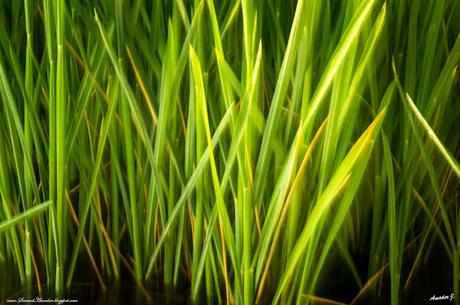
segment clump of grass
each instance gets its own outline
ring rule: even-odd
[[[455,128],[460,117],[458,67],[460,56],[460,6],[454,1],[310,1],[142,1],[23,0],[0,3],[0,54],[0,139],[0,260],[13,263],[7,272],[17,272],[22,285],[53,285],[58,293],[73,284],[79,264],[88,260],[103,289],[108,278],[121,276],[121,268],[127,269],[140,285],[154,278],[168,286],[189,285],[192,299],[205,295],[216,302],[231,304],[298,304],[342,301],[355,303],[370,292],[383,297],[384,271],[389,269],[389,303],[398,305],[409,291],[423,261],[429,258],[434,244],[440,242],[453,270],[450,286],[457,297],[460,293],[459,149],[459,134]],[[321,295],[331,261],[343,265],[353,283],[337,278],[337,284],[355,288],[350,300],[333,300],[333,295]]]

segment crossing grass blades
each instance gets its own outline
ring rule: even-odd
[[[28,286],[63,293],[81,278],[81,266],[88,266],[102,292],[112,279],[135,281],[140,288],[153,281],[165,289],[186,290],[192,301],[205,297],[213,304],[359,304],[371,296],[385,304],[413,303],[418,294],[424,303],[434,294],[454,293],[457,304],[460,297],[460,207],[459,203],[460,155],[460,87],[458,66],[460,58],[460,2],[451,0],[251,1],[247,0],[155,1],[131,0],[28,0],[0,2],[0,265],[2,277],[17,278],[16,289]],[[444,262],[442,290],[417,288],[422,279],[439,279],[422,270],[434,270],[436,258]],[[6,293],[6,281],[0,281],[0,292]]]

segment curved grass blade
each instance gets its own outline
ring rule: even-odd
[[[405,100],[408,105],[415,115],[417,119],[427,133],[429,137],[433,142],[444,158],[451,167],[453,171],[454,171],[458,178],[460,178],[460,165],[456,159],[453,156],[445,147],[429,124],[420,112],[408,93],[406,93]]]
[[[365,152],[371,149],[378,133],[386,111],[386,107],[378,115],[356,142],[351,149],[334,174],[324,191],[319,198],[310,214],[304,227],[287,262],[286,266],[277,288],[272,304],[277,304],[296,266],[310,239],[315,232],[316,226],[334,201],[335,201],[345,186],[348,184],[357,162],[364,162],[361,158]]]
[[[15,216],[0,223],[0,233],[11,228],[19,223],[23,222],[28,219],[33,217],[49,209],[52,204],[52,201],[47,201],[42,203],[41,203],[25,211],[20,214]]]

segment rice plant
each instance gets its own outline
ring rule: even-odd
[[[458,74],[460,59],[460,2],[453,0],[356,0],[344,1],[220,0],[169,1],[117,0],[8,0],[0,2],[0,269],[0,298],[12,291],[3,278],[17,279],[13,287],[51,287],[57,293],[64,293],[82,278],[82,267],[90,266],[93,279],[103,292],[112,279],[133,280],[148,294],[149,283],[158,283],[163,289],[186,290],[191,299],[228,304],[409,304],[428,301],[430,296],[449,293],[460,299],[460,132],[460,84]],[[429,275],[441,259],[444,277]]]

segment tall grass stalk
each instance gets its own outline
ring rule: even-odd
[[[242,305],[279,304],[356,303],[371,295],[395,305],[411,298],[425,272],[423,263],[442,256],[451,279],[446,285],[459,300],[460,283],[459,144],[458,122],[460,117],[458,65],[460,60],[460,7],[456,2],[435,0],[404,2],[391,0],[311,1],[256,0],[132,1],[25,0],[0,2],[0,17],[0,267],[7,263],[7,274],[16,274],[20,285],[41,287],[46,283],[60,293],[73,286],[82,266],[89,265],[100,288],[106,289],[108,280],[128,273],[143,290],[152,281],[160,281],[168,291],[188,286],[192,300]],[[343,276],[333,276],[334,285],[349,292],[328,294],[330,276],[340,269]]]

